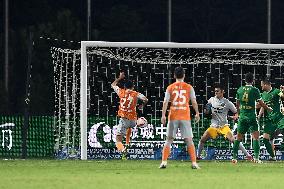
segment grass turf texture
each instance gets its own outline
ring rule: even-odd
[[[201,170],[192,170],[188,161],[168,161],[168,167],[162,170],[158,168],[160,161],[148,160],[129,160],[125,161],[117,160],[98,161],[62,160],[1,160],[0,165],[1,169],[0,174],[0,188],[18,189],[28,188],[26,189],[67,188],[72,188],[77,189],[81,188],[110,189],[120,188],[125,189],[132,188],[136,189],[157,188],[169,188],[173,189],[188,188],[231,189],[237,188],[248,189],[267,189],[282,188],[284,184],[284,162],[265,162],[262,164],[256,164],[249,162],[239,162],[235,165],[228,161],[221,162],[215,161],[204,161],[200,162]]]

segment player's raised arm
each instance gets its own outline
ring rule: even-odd
[[[113,82],[111,85],[111,86],[118,95],[119,93],[119,87],[117,86],[118,82],[125,78],[125,76],[124,72],[121,72],[118,78],[114,81]]]
[[[116,84],[121,80],[125,78],[125,76],[124,72],[120,72],[120,74],[118,78],[114,81],[113,82],[111,85],[113,88],[118,85]]]

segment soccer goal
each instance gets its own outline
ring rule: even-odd
[[[115,138],[115,126],[117,122],[116,113],[118,105],[118,98],[110,86],[121,70],[125,72],[128,78],[134,81],[136,90],[148,96],[149,102],[142,115],[147,118],[150,125],[145,131],[134,130],[132,134],[133,143],[142,141],[146,144],[137,147],[146,148],[144,147],[159,148],[165,139],[165,129],[160,123],[162,102],[166,88],[174,79],[172,74],[175,67],[181,65],[187,71],[185,80],[194,86],[197,96],[197,101],[200,105],[200,111],[209,98],[214,95],[213,90],[214,83],[223,83],[226,87],[226,98],[234,101],[237,88],[243,84],[244,73],[253,72],[258,87],[262,76],[266,76],[268,68],[273,82],[276,86],[283,82],[284,45],[280,44],[229,43],[179,43],[157,42],[117,42],[81,41],[81,50],[62,49],[53,47],[51,50],[54,67],[55,99],[55,109],[54,124],[56,140],[55,149],[69,155],[69,157],[78,156],[82,159],[92,158],[97,149],[112,148]],[[196,143],[206,128],[206,124],[203,118],[198,126],[193,126],[195,138]],[[227,144],[220,142],[220,147]]]

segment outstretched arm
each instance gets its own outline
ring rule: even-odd
[[[120,74],[118,78],[114,81],[113,82],[111,85],[113,88],[118,85],[116,84],[121,80],[125,78],[125,76],[124,72],[120,72]]]

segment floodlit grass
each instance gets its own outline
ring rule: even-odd
[[[138,160],[129,160],[125,161],[113,160],[102,161],[58,160],[0,160],[0,188],[15,189],[33,189],[60,188],[58,189],[69,188],[79,189],[82,188],[109,189],[124,188],[142,189],[151,188],[155,189],[162,188],[162,189],[169,188],[173,189],[186,188],[197,189],[201,188],[218,189],[232,189],[236,188],[245,189],[267,189],[282,188],[284,184],[284,162],[266,162],[262,164],[256,164],[249,162],[239,162],[236,166],[229,162],[205,161],[200,162],[201,170],[192,170],[188,161],[169,161],[167,169],[160,170],[158,168],[160,161],[146,160],[136,161]]]

